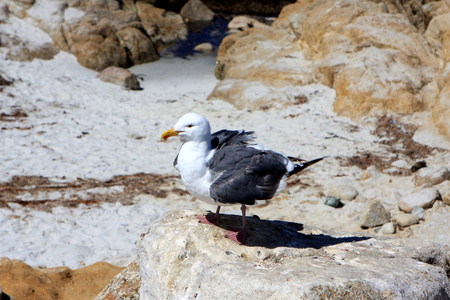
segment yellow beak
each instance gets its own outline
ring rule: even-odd
[[[177,131],[172,128],[173,129],[170,129],[166,131],[162,134],[161,138],[166,140],[167,139],[170,137],[175,136],[177,136],[180,132],[181,131]]]

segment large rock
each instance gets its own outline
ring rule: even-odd
[[[430,14],[419,1],[373,1],[346,0],[342,1],[320,0],[301,0],[284,8],[275,22],[270,27],[254,28],[231,35],[224,39],[218,51],[216,77],[221,80],[208,99],[221,99],[229,102],[241,109],[263,109],[294,104],[295,88],[318,83],[328,86],[336,91],[334,110],[339,114],[355,119],[368,115],[382,115],[394,112],[404,114],[426,111],[433,111],[431,121],[443,136],[450,137],[450,110],[448,102],[448,72],[444,72],[449,55],[450,35],[448,16],[435,10]]]
[[[260,220],[255,218],[247,218],[249,235],[245,245],[240,245],[224,237],[228,226],[239,226],[241,216],[222,215],[220,227],[199,223],[192,211],[168,213],[154,225],[138,244],[141,279],[140,299],[175,299],[192,298],[213,299],[252,298],[256,295],[261,299],[287,299],[293,297],[304,299],[319,299],[332,298],[361,299],[361,295],[371,299],[448,299],[450,295],[450,284],[447,274],[450,255],[448,246],[411,241],[408,247],[397,241],[358,235],[340,234],[327,232],[296,223]]]
[[[59,48],[75,55],[79,63],[88,68],[100,71],[110,66],[127,67],[138,64],[159,60],[159,52],[187,35],[187,29],[180,15],[162,10],[142,1],[96,0],[66,1],[54,0],[61,5],[55,3],[45,5],[45,1],[31,2],[32,6],[15,14],[20,15],[25,14],[36,22],[40,28],[48,33]]]

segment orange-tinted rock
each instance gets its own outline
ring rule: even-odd
[[[47,269],[36,269],[18,260],[11,260],[5,257],[0,259],[0,285],[5,293],[17,300],[25,299],[30,300],[40,299],[45,300],[56,299],[60,300],[83,299],[93,299],[109,282],[112,278],[120,272],[123,268],[113,266],[107,263],[101,262],[79,269],[73,270],[66,267],[62,267]]]

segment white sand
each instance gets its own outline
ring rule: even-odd
[[[97,73],[80,66],[72,55],[62,52],[50,61],[36,60],[24,63],[6,60],[6,48],[0,48],[0,73],[14,79],[14,84],[0,92],[0,113],[9,113],[20,108],[29,116],[18,122],[1,122],[0,149],[1,158],[0,181],[5,182],[15,175],[32,175],[48,177],[54,180],[69,181],[79,178],[107,179],[115,175],[141,173],[175,174],[172,163],[181,143],[176,138],[163,143],[159,138],[163,131],[172,127],[181,115],[191,110],[204,115],[211,121],[213,131],[224,128],[254,130],[259,142],[272,149],[307,159],[325,156],[331,157],[314,167],[303,179],[307,182],[313,182],[317,186],[305,191],[294,189],[290,192],[294,197],[282,196],[285,200],[253,211],[264,218],[292,220],[329,228],[352,230],[358,227],[358,217],[363,203],[349,203],[344,209],[338,210],[322,205],[323,199],[319,188],[332,178],[339,177],[346,179],[368,198],[380,198],[389,209],[395,209],[395,193],[408,194],[414,188],[410,182],[405,184],[403,178],[389,182],[391,178],[381,174],[377,181],[360,182],[361,169],[341,167],[333,157],[341,155],[351,156],[360,151],[389,155],[370,133],[371,127],[361,127],[355,131],[349,129],[355,124],[345,118],[336,116],[332,109],[335,94],[332,89],[319,85],[306,86],[302,88],[309,101],[304,104],[276,110],[250,112],[239,110],[222,101],[205,101],[217,82],[214,76],[215,61],[213,57],[200,55],[187,60],[172,58],[131,68],[132,73],[144,75],[143,91],[128,91],[118,86],[102,82],[96,78]],[[75,268],[103,260],[123,267],[135,258],[135,243],[153,221],[166,210],[192,208],[215,209],[199,202],[181,201],[174,195],[164,201],[147,196],[138,198],[135,205],[105,204],[95,207],[80,206],[76,208],[57,207],[50,213],[14,205],[0,209],[0,256],[22,260],[28,264],[51,267],[64,265]],[[0,32],[6,28],[19,32],[29,30],[29,25],[15,18],[0,26]],[[448,160],[448,154],[430,158],[429,165],[441,165]],[[46,36],[41,31],[37,30],[36,36]],[[449,240],[448,234],[441,239],[445,242]],[[311,206],[301,204],[309,201]]]

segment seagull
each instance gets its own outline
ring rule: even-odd
[[[196,113],[191,112],[182,116],[172,129],[167,130],[160,137],[165,140],[177,135],[183,142],[173,164],[176,170],[180,172],[183,183],[189,192],[196,198],[212,205],[217,205],[217,209],[214,217],[197,216],[201,223],[214,224],[219,224],[221,206],[240,204],[242,213],[242,227],[236,231],[229,231],[227,237],[240,244],[244,244],[246,237],[246,205],[254,205],[257,200],[268,200],[285,188],[285,179],[322,160],[324,157],[309,161],[287,156],[279,152],[264,149],[256,145],[248,144],[254,140],[253,131],[235,130],[224,129],[211,134],[210,124],[206,118]]]

